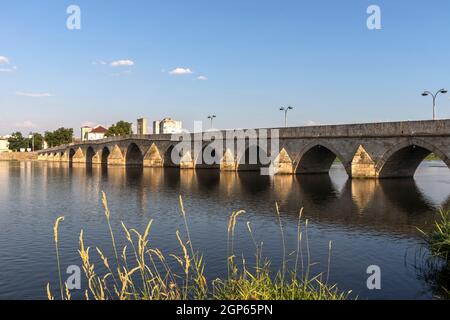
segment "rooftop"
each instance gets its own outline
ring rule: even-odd
[[[96,127],[89,133],[105,133],[109,130],[104,127],[100,125]]]

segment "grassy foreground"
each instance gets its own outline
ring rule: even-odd
[[[439,210],[439,220],[435,221],[434,229],[431,233],[426,233],[420,230],[419,231],[421,232],[429,246],[432,254],[437,257],[445,259],[448,263],[450,259],[450,211]]]
[[[430,284],[437,298],[444,299],[450,299],[450,212],[446,211],[440,210],[438,219],[435,221],[434,228],[431,232],[425,232],[419,229],[431,253],[431,257],[426,260],[426,271],[422,273],[423,278]]]
[[[234,250],[235,228],[239,216],[245,213],[243,210],[232,213],[228,220],[227,262],[228,278],[208,281],[204,275],[204,263],[202,255],[194,251],[189,230],[188,221],[181,196],[180,200],[180,209],[185,228],[184,239],[177,229],[175,235],[179,243],[181,254],[164,255],[159,249],[153,247],[149,241],[149,235],[153,221],[149,222],[145,230],[141,233],[134,229],[128,229],[122,221],[123,231],[128,244],[121,248],[117,248],[115,237],[110,221],[111,215],[105,195],[102,191],[102,201],[107,224],[109,229],[114,256],[110,261],[99,248],[86,247],[81,229],[79,239],[79,254],[87,285],[83,296],[88,300],[186,300],[190,299],[201,300],[207,299],[248,300],[341,300],[349,298],[350,292],[342,292],[334,285],[329,285],[322,274],[311,277],[309,271],[311,264],[309,255],[308,234],[308,220],[302,222],[302,211],[299,212],[295,266],[293,270],[286,269],[286,252],[283,228],[278,207],[276,207],[283,247],[283,260],[281,270],[272,275],[269,261],[262,258],[262,243],[257,243],[249,221],[246,225],[255,246],[256,255],[255,266],[247,266],[244,257],[238,263]],[[56,298],[70,301],[71,295],[61,276],[60,258],[58,244],[58,227],[65,217],[59,217],[54,224],[54,237],[59,276],[59,288]],[[92,261],[93,251],[96,259],[100,259],[104,267],[104,273],[98,274]],[[167,259],[173,259],[180,265],[178,272],[174,271]],[[47,286],[47,295],[50,300],[56,299],[48,283]],[[302,237],[306,239],[306,262],[302,250]],[[331,241],[329,248],[331,252]]]

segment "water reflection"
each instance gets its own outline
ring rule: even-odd
[[[96,196],[104,186],[119,189],[132,190],[143,212],[147,206],[147,200],[151,194],[155,194],[162,190],[169,190],[175,195],[186,195],[203,198],[211,197],[219,201],[232,197],[237,202],[244,203],[250,199],[256,206],[254,210],[266,206],[268,202],[279,202],[281,208],[294,218],[300,207],[304,207],[306,216],[319,222],[338,223],[354,228],[359,226],[381,232],[399,232],[409,235],[414,232],[415,227],[429,228],[430,214],[434,213],[439,206],[446,208],[450,207],[450,190],[447,189],[444,202],[438,203],[432,201],[432,195],[427,195],[425,190],[418,187],[416,179],[373,180],[369,179],[344,179],[338,175],[263,176],[252,172],[221,172],[217,170],[186,170],[130,167],[106,167],[102,165],[95,165],[86,166],[78,164],[53,163],[41,164],[37,166],[29,163],[21,163],[0,172],[0,177],[6,182],[13,176],[18,176],[16,188],[9,190],[9,183],[4,183],[2,189],[3,195],[20,190],[28,193],[32,188],[32,176],[38,174],[40,178],[40,187],[45,191],[54,179],[64,177],[70,189],[81,188],[84,193]]]
[[[350,289],[363,291],[363,296],[375,294],[364,290],[365,268],[376,259],[385,269],[392,290],[404,297],[410,297],[411,287],[423,287],[422,282],[404,266],[405,251],[412,246],[421,246],[416,227],[429,231],[438,206],[448,208],[450,204],[450,176],[444,167],[423,167],[415,179],[381,180],[350,180],[342,168],[334,167],[330,175],[262,176],[254,172],[221,172],[217,170],[188,170],[128,167],[107,167],[95,164],[87,167],[79,164],[51,163],[0,163],[0,270],[12,266],[15,252],[25,247],[24,242],[43,249],[34,249],[26,254],[33,257],[30,261],[20,260],[26,265],[41,265],[39,282],[46,282],[52,266],[51,228],[55,216],[48,213],[65,213],[65,226],[70,225],[65,231],[73,234],[73,241],[66,249],[76,248],[79,230],[86,227],[86,233],[108,249],[109,245],[102,214],[99,193],[104,189],[110,198],[111,207],[117,221],[125,221],[137,228],[143,228],[151,217],[158,221],[153,230],[153,241],[161,241],[160,245],[170,252],[177,246],[176,239],[169,237],[179,225],[178,196],[183,195],[192,220],[192,234],[198,248],[206,253],[211,274],[217,277],[225,252],[220,251],[226,240],[226,221],[231,210],[246,209],[245,219],[257,224],[265,242],[267,255],[279,256],[279,238],[274,203],[279,202],[289,247],[295,243],[296,228],[299,209],[304,207],[304,217],[310,220],[314,241],[310,243],[318,261],[328,258],[319,254],[330,239],[336,242],[334,269],[335,281]],[[41,288],[30,288],[15,278],[13,267],[6,279],[0,279],[0,297],[5,296],[2,286],[17,289],[18,298],[24,292],[34,295]],[[381,292],[378,297],[387,297],[389,290]],[[252,243],[245,250],[253,254]],[[75,254],[63,260],[77,259]],[[403,286],[396,283],[401,280],[406,282]]]
[[[271,177],[248,172],[221,172],[217,170],[188,170],[145,168],[106,168],[86,169],[71,168],[72,175],[83,175],[89,179],[100,174],[108,184],[117,188],[126,188],[134,191],[143,211],[146,206],[146,197],[163,189],[169,189],[175,195],[204,198],[211,197],[219,202],[230,197],[243,203],[251,199],[256,206],[255,210],[264,206],[269,202],[279,202],[281,208],[295,218],[299,208],[304,206],[306,216],[320,222],[335,224],[339,223],[351,228],[361,227],[370,229],[375,232],[392,232],[407,235],[415,234],[415,227],[429,227],[430,214],[434,214],[438,206],[448,207],[450,199],[450,191],[444,203],[432,203],[413,179],[378,180],[366,179],[345,180],[341,187],[331,175],[315,175],[293,176],[283,175]],[[85,190],[90,193],[97,190]]]

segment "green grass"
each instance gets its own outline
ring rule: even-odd
[[[431,252],[434,256],[439,257],[444,259],[448,262],[450,258],[450,211],[439,210],[439,218],[435,221],[434,228],[435,229],[428,233],[419,230],[422,234],[425,240],[429,246]]]
[[[427,161],[438,161],[442,160],[433,153],[429,154],[425,159]]]
[[[193,300],[216,299],[239,300],[339,300],[348,299],[351,292],[341,292],[336,285],[328,284],[330,265],[330,259],[328,259],[328,273],[309,276],[311,266],[308,235],[308,220],[302,221],[302,209],[299,214],[297,229],[297,249],[295,253],[295,265],[292,271],[287,269],[284,235],[280,212],[276,206],[283,248],[282,252],[283,256],[281,269],[272,274],[269,261],[262,258],[262,242],[257,242],[250,223],[245,224],[255,247],[255,265],[248,266],[244,257],[236,261],[235,244],[235,228],[239,217],[246,213],[242,210],[233,212],[229,218],[227,229],[228,234],[226,263],[228,276],[223,279],[219,278],[208,281],[204,274],[205,263],[201,254],[195,251],[192,243],[187,216],[180,196],[180,211],[184,224],[184,234],[174,229],[174,234],[179,244],[179,251],[166,255],[160,250],[152,246],[149,237],[153,221],[150,221],[143,232],[127,228],[122,221],[122,227],[127,243],[121,248],[117,248],[115,235],[110,223],[111,215],[105,194],[102,193],[103,206],[114,256],[110,261],[100,248],[86,247],[82,229],[79,238],[79,253],[87,287],[84,292],[84,298],[91,300]],[[60,255],[58,244],[59,228],[64,219],[59,216],[54,225],[54,236],[59,278],[58,299],[71,300],[71,293],[61,281]],[[103,272],[98,273],[93,260],[101,262]],[[56,299],[48,283],[47,294],[50,300]],[[306,240],[306,255],[302,250],[302,239]],[[180,267],[174,268],[169,259],[177,263]],[[331,250],[331,241],[329,247],[329,257]]]
[[[331,286],[324,283],[319,276],[309,279],[300,280],[295,273],[287,281],[282,279],[280,272],[276,275],[275,279],[272,278],[268,266],[254,273],[247,271],[240,275],[236,279],[216,280],[213,286],[213,298],[221,300],[344,300],[348,298],[350,293],[344,293],[339,291],[336,286]]]
[[[421,277],[429,284],[436,298],[443,299],[450,299],[450,216],[450,212],[440,209],[438,217],[435,221],[433,230],[429,232],[425,232],[419,229],[427,246],[430,250],[431,256],[426,259],[423,267],[419,268]]]

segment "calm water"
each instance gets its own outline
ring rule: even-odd
[[[183,230],[178,204],[178,196],[182,194],[188,215],[194,247],[205,255],[207,276],[211,279],[224,274],[226,270],[227,219],[232,210],[243,209],[247,211],[240,219],[237,229],[237,252],[243,253],[250,261],[255,250],[245,227],[245,221],[251,221],[258,241],[264,241],[264,254],[273,261],[274,268],[280,265],[282,254],[280,235],[273,203],[277,201],[280,205],[289,253],[296,249],[297,214],[301,206],[305,208],[305,216],[310,222],[309,235],[312,261],[317,262],[313,271],[327,271],[328,241],[333,241],[330,282],[338,283],[340,288],[353,291],[360,299],[373,298],[395,298],[430,299],[437,293],[434,282],[424,275],[421,265],[426,252],[421,243],[416,227],[428,230],[433,222],[437,208],[450,206],[450,172],[442,162],[427,162],[422,164],[414,179],[384,181],[366,180],[348,180],[343,167],[334,166],[329,176],[287,176],[265,177],[255,173],[219,173],[211,170],[187,171],[151,169],[95,168],[71,167],[56,163],[18,163],[0,162],[0,298],[46,299],[45,286],[48,281],[57,289],[57,272],[53,241],[53,223],[57,216],[64,215],[65,219],[60,228],[62,268],[79,263],[77,252],[79,231],[83,228],[87,244],[100,247],[112,257],[111,247],[99,196],[101,189],[107,193],[112,213],[113,227],[120,232],[120,220],[130,227],[143,230],[150,219],[154,219],[151,235],[152,244],[168,254],[179,250],[175,235],[177,229]],[[380,265],[382,274],[382,290],[371,291],[366,288],[366,268],[370,265]]]

